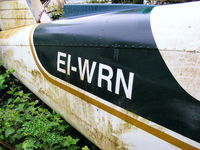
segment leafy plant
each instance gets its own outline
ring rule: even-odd
[[[86,146],[82,147],[82,150],[88,150],[90,149]]]
[[[70,126],[64,121],[62,119],[60,115],[42,106],[38,100],[33,100],[30,93],[25,93],[22,87],[18,85],[14,78],[11,78],[10,73],[14,71],[11,69],[9,69],[4,72],[0,71],[0,89],[1,93],[0,98],[0,150],[6,149],[13,150],[65,150],[63,149],[72,150],[80,149],[77,145],[78,139],[73,138],[69,135],[70,131]],[[83,150],[87,150],[88,146],[82,148]]]
[[[62,9],[60,9],[56,6],[52,6],[53,12],[52,10],[51,17],[54,21],[55,20],[60,18],[61,17],[62,17],[64,10]]]

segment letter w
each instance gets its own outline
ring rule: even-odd
[[[78,63],[80,78],[82,80],[84,80],[85,74],[86,72],[87,76],[87,79],[88,83],[91,83],[94,72],[96,66],[96,62],[94,61],[92,62],[92,66],[90,71],[89,68],[90,70],[89,65],[89,60],[87,59],[86,58],[82,67],[82,61],[80,57],[78,57]]]

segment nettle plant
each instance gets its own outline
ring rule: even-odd
[[[70,131],[70,126],[62,119],[60,115],[52,111],[40,104],[39,100],[33,100],[30,93],[25,93],[22,87],[17,84],[19,82],[9,74],[14,71],[11,69],[9,69],[4,72],[0,69],[0,127],[0,150],[6,150],[4,149],[15,150],[72,150],[81,149],[77,145],[78,139],[73,138],[69,135]],[[84,150],[88,150],[88,146],[81,148]]]

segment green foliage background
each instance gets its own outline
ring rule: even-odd
[[[1,66],[0,73],[0,150],[10,149],[11,150],[72,150],[81,149],[81,148],[76,145],[79,139],[70,137],[70,126],[62,119],[60,115],[53,111],[40,104],[40,101],[33,99],[30,93],[26,93],[20,85],[18,81],[12,77],[11,77],[10,73],[15,70],[10,69],[5,71]],[[84,146],[81,150],[88,150],[88,146]]]

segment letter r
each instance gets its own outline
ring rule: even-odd
[[[111,92],[112,92],[112,84],[111,80],[113,76],[113,71],[111,67],[107,65],[99,63],[99,67],[98,78],[98,87],[102,87],[102,80],[108,81],[107,82],[107,90]],[[106,76],[107,75],[103,75],[103,70],[107,70],[108,71],[108,75]]]

